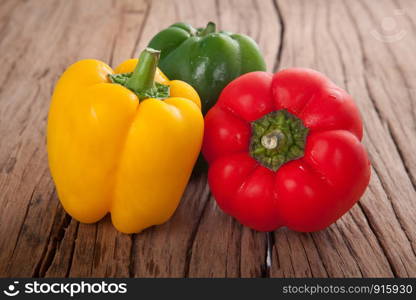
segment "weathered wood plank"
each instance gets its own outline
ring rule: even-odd
[[[0,62],[4,71],[0,73],[0,227],[0,276],[31,276],[64,277],[68,276],[155,277],[341,277],[416,276],[416,189],[416,127],[415,36],[416,3],[407,0],[301,1],[251,1],[247,0],[205,1],[133,1],[74,1],[27,1],[5,0],[0,2]],[[360,106],[365,124],[365,142],[372,160],[373,172],[370,186],[358,205],[329,229],[316,233],[302,234],[283,229],[271,234],[271,238],[242,226],[219,210],[209,192],[205,175],[193,177],[173,218],[164,225],[148,229],[137,235],[123,235],[114,229],[108,216],[98,223],[91,225],[79,224],[64,212],[58,200],[48,170],[45,143],[46,118],[52,89],[58,77],[68,65],[82,58],[97,58],[115,66],[127,58],[135,57],[155,33],[177,21],[185,21],[199,27],[213,20],[222,29],[249,34],[257,40],[265,55],[269,71],[294,66],[311,67],[322,71],[350,92]],[[380,32],[385,17],[394,17],[397,22],[397,33],[404,29],[405,35],[396,42],[386,43],[374,36],[374,29]],[[266,265],[266,260],[271,260],[270,270]],[[267,255],[268,243],[273,247]]]
[[[383,42],[374,37],[364,33],[360,40],[362,49],[366,79],[366,86],[375,109],[384,127],[384,131],[377,131],[388,136],[391,142],[388,144],[391,148],[388,155],[379,155],[375,161],[378,165],[374,164],[385,188],[392,197],[391,201],[399,219],[411,242],[414,250],[416,250],[416,220],[414,216],[416,212],[415,192],[416,156],[415,152],[416,142],[415,134],[416,130],[415,105],[416,90],[415,69],[411,66],[416,64],[414,52],[410,50],[416,46],[416,39],[412,31],[412,25],[406,21],[406,11],[414,12],[414,2],[410,1],[402,6],[397,5],[391,1],[383,1],[382,9],[375,10],[368,7],[368,0],[351,5],[350,16],[354,15],[362,20],[360,31],[373,33],[373,28],[381,31],[382,22],[388,17],[394,17],[397,22],[397,30],[405,33],[402,38],[398,33],[397,39],[390,42]],[[378,150],[385,145],[375,138],[374,143]],[[372,25],[372,21],[377,25]]]
[[[353,96],[359,88],[366,90],[370,101],[361,101],[368,137],[367,144],[374,168],[373,181],[377,176],[382,184],[371,185],[375,191],[381,187],[385,197],[373,198],[371,202],[365,200],[361,203],[379,238],[391,263],[396,276],[411,277],[416,275],[414,236],[416,205],[414,201],[416,194],[409,177],[401,154],[400,145],[391,130],[392,123],[400,124],[405,133],[411,131],[415,132],[414,123],[402,121],[408,121],[407,103],[415,101],[398,95],[409,92],[403,81],[399,83],[400,69],[397,62],[400,58],[399,66],[404,66],[412,60],[409,52],[403,52],[398,55],[388,49],[398,50],[404,48],[400,44],[404,42],[408,45],[415,44],[414,36],[409,35],[406,40],[398,41],[393,44],[382,42],[372,35],[373,28],[380,30],[384,17],[394,16],[394,4],[390,1],[382,1],[380,9],[372,9],[373,12],[382,11],[382,17],[372,19],[365,7],[369,2],[353,2],[347,8],[347,16],[351,18],[350,24],[355,27],[358,37],[356,42],[360,45],[358,51],[361,64],[358,86],[351,86]],[[401,105],[393,105],[394,99],[385,99],[386,95],[378,92],[383,91],[383,87],[387,87],[390,92],[396,92]],[[390,121],[386,122],[381,112],[388,113],[386,111],[393,106],[402,107],[402,114],[389,114]],[[379,69],[377,65],[384,65],[384,69]],[[391,78],[389,82],[385,81],[386,76]],[[380,201],[388,200],[385,206]],[[408,26],[405,30],[411,30]],[[414,77],[408,76],[409,80]],[[400,249],[396,246],[400,244]],[[374,68],[378,69],[375,73]],[[355,58],[351,57],[351,61]]]
[[[313,242],[317,248],[327,273],[330,277],[414,276],[416,270],[414,253],[412,249],[413,237],[409,237],[410,228],[415,228],[414,220],[415,208],[415,193],[402,161],[395,138],[378,112],[383,109],[385,114],[395,106],[395,110],[406,110],[406,105],[394,105],[392,99],[383,99],[383,95],[374,95],[375,86],[380,85],[386,86],[386,81],[379,80],[389,71],[391,90],[404,90],[403,83],[399,85],[397,81],[400,77],[390,66],[397,65],[396,58],[392,52],[386,50],[387,45],[369,36],[372,27],[377,25],[377,19],[370,19],[368,12],[382,12],[386,17],[392,8],[391,3],[355,1],[346,2],[338,1],[301,1],[288,3],[283,1],[278,1],[285,26],[285,38],[283,44],[281,68],[295,66],[312,67],[329,75],[335,82],[349,91],[356,100],[362,112],[365,125],[365,135],[364,142],[367,146],[374,169],[369,189],[356,207],[335,224],[325,231],[309,234],[312,236],[307,245],[314,250]],[[317,276],[308,267],[305,272],[292,262],[308,257],[309,251],[305,249],[296,249],[296,244],[289,242],[288,247],[275,243],[274,260],[287,248],[291,249],[292,263],[283,266],[272,262],[271,276]],[[389,114],[390,122],[397,124],[408,133],[407,141],[415,132],[414,126],[407,120],[400,120],[400,115]],[[410,58],[410,53],[401,52],[403,66]],[[370,75],[367,68],[371,65],[378,70]],[[276,232],[276,241],[281,240],[284,232]],[[366,12],[362,5],[370,6]],[[406,46],[414,42],[407,41]]]
[[[46,154],[44,146],[44,132],[46,116],[51,87],[50,77],[46,79],[45,72],[50,66],[47,61],[52,55],[54,48],[41,46],[41,37],[36,41],[33,28],[50,32],[58,22],[58,17],[66,18],[70,15],[57,15],[50,6],[46,6],[40,13],[50,21],[46,24],[38,14],[31,15],[30,11],[36,11],[38,5],[19,1],[15,9],[11,11],[4,29],[0,45],[5,54],[0,59],[7,72],[2,72],[0,94],[1,99],[0,114],[0,133],[2,137],[0,148],[0,188],[1,192],[0,203],[3,209],[0,213],[0,274],[7,275],[24,275],[29,276],[36,275],[39,263],[49,239],[49,235],[44,233],[50,232],[54,219],[53,215],[58,205],[51,198],[53,187],[47,171]],[[62,12],[62,7],[58,5],[55,8],[57,13]]]
[[[140,10],[130,11],[131,3],[126,1],[122,2],[103,1],[97,8],[93,2],[77,1],[64,1],[39,4],[35,1],[27,2],[20,1],[18,9],[12,10],[0,46],[5,55],[1,56],[2,64],[9,72],[2,72],[0,119],[1,142],[0,161],[0,187],[2,194],[0,199],[3,209],[0,214],[0,274],[18,276],[43,276],[52,262],[53,276],[65,276],[69,274],[68,267],[72,267],[72,263],[62,261],[62,268],[53,264],[65,257],[72,261],[72,256],[77,248],[68,255],[67,249],[73,249],[76,238],[78,246],[83,248],[87,241],[95,237],[84,233],[90,226],[82,225],[80,229],[75,231],[80,237],[65,238],[67,233],[73,234],[73,230],[56,233],[55,225],[64,226],[59,220],[64,215],[62,209],[53,193],[53,185],[48,173],[45,144],[45,131],[47,114],[51,93],[56,80],[68,65],[80,59],[91,57],[107,61],[117,54],[109,41],[118,36],[118,30],[128,29],[123,34],[131,33],[134,27],[139,27],[144,18]],[[118,238],[109,239],[105,241],[106,246],[110,247],[121,240],[117,233]],[[145,7],[143,2],[134,1],[135,7]],[[125,14],[135,14],[135,18],[123,18]],[[57,245],[62,234],[64,243]],[[88,261],[81,255],[76,259]],[[87,254],[96,248],[86,249]],[[72,273],[82,273],[75,268]],[[59,259],[54,259],[55,252]],[[124,269],[120,274],[127,274]],[[134,23],[126,23],[128,19]]]

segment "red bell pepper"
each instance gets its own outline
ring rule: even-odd
[[[233,81],[223,90],[217,103],[206,115],[203,154],[210,165],[208,177],[210,188],[219,206],[227,213],[233,216],[243,224],[259,231],[269,231],[285,226],[297,231],[307,232],[321,230],[333,223],[351,208],[363,194],[369,182],[370,176],[370,165],[366,151],[361,142],[363,131],[359,112],[351,97],[321,73],[308,69],[288,69],[276,73],[256,72],[246,74]]]

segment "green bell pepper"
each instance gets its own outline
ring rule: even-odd
[[[265,62],[259,49],[255,41],[246,35],[229,33],[224,31],[216,32],[216,25],[210,21],[205,28],[196,29],[189,25],[184,23],[176,23],[154,36],[148,46],[154,49],[161,50],[161,54],[159,68],[172,80],[176,79],[184,81],[190,84],[197,90],[202,102],[202,109],[204,114],[215,104],[223,88],[234,79],[245,73],[256,71],[265,71],[266,67]]]

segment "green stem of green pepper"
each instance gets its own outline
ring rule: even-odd
[[[205,36],[209,34],[214,33],[216,30],[216,24],[212,22],[209,22],[206,27],[206,28],[201,31],[200,31],[198,35],[201,36]]]

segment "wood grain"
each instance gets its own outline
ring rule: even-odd
[[[0,258],[0,276],[37,277],[336,277],[416,277],[416,58],[413,53],[416,46],[416,3],[409,0],[351,0],[274,1],[270,0],[229,0],[81,1],[47,0],[43,1],[3,0],[0,4],[0,61],[3,70],[0,74]],[[323,231],[314,233],[297,233],[284,228],[269,234],[256,232],[244,227],[220,211],[209,191],[206,174],[193,175],[174,218],[165,224],[151,228],[138,235],[124,235],[114,229],[108,216],[95,225],[80,224],[65,213],[60,204],[48,169],[45,141],[45,130],[50,96],[57,79],[67,66],[82,58],[96,58],[115,66],[127,58],[136,57],[155,33],[177,21],[184,21],[202,27],[209,21],[215,21],[221,29],[248,34],[258,41],[271,72],[290,67],[310,67],[325,73],[354,97],[361,111],[365,126],[365,143],[372,161],[372,178],[368,189],[358,204],[335,224]],[[396,29],[385,33],[386,20],[395,21]],[[404,31],[397,40],[387,42],[382,40]]]
[[[399,106],[390,99],[383,99],[382,95],[374,95],[374,90],[381,91],[388,85],[389,92],[407,93],[408,89],[397,79],[406,76],[398,74],[401,68],[391,68],[399,58],[389,48],[401,49],[396,44],[412,44],[410,35],[394,43],[384,43],[371,36],[371,30],[379,28],[383,18],[392,16],[396,5],[388,1],[384,1],[376,6],[371,1],[329,1],[319,6],[312,2],[302,1],[288,3],[282,1],[279,5],[286,29],[280,68],[300,65],[317,69],[327,74],[339,85],[347,89],[355,99],[362,113],[365,125],[365,135],[364,142],[369,152],[373,167],[370,186],[358,205],[328,230],[311,234],[308,243],[303,243],[304,253],[297,250],[299,257],[294,257],[291,261],[309,257],[309,250],[316,246],[328,276],[364,277],[375,276],[415,276],[414,228],[415,214],[415,192],[401,154],[401,147],[409,147],[409,143],[399,145],[389,126],[401,126],[415,138],[414,120],[403,125],[400,113],[404,117],[410,113],[405,107],[416,100],[402,97]],[[279,276],[302,276],[292,264],[283,269],[276,264],[272,264],[272,272]],[[388,124],[380,112],[382,108],[391,119],[394,114],[388,110],[393,108],[402,111],[390,121],[392,125]],[[275,232],[275,241],[282,240],[283,231]],[[291,247],[277,243],[274,248],[277,256],[281,247]],[[386,75],[394,81],[387,84],[381,80]],[[380,15],[372,20],[370,13],[378,11]],[[307,49],[308,53],[296,54],[297,49]],[[377,72],[369,73],[370,66],[379,68]],[[307,268],[306,275],[313,274],[312,268]],[[401,58],[403,66],[407,57],[402,54]],[[303,31],[295,25],[302,23]],[[372,4],[370,9],[364,7]]]

